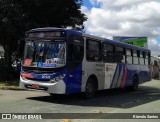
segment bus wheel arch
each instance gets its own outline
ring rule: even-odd
[[[94,75],[90,75],[86,83],[85,90],[85,97],[88,98],[92,98],[95,94],[98,89],[98,80],[96,76]]]
[[[132,91],[136,91],[138,88],[139,82],[139,78],[137,74],[135,74],[134,76],[133,74],[132,81],[132,86],[131,87]]]

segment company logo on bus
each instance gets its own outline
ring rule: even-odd
[[[106,65],[106,71],[113,71],[113,65]]]

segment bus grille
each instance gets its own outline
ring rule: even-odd
[[[26,84],[25,87],[25,88],[30,89],[42,90],[47,91],[48,89],[48,88],[43,86],[39,86],[39,88],[32,88],[32,85],[30,85]]]

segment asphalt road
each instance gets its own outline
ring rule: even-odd
[[[86,99],[82,98],[80,94],[65,96],[67,95],[59,95],[51,96],[47,93],[38,91],[22,91],[4,90],[0,90],[0,113],[55,113],[95,113],[99,114],[104,113],[160,113],[160,80],[152,80],[152,81],[142,84],[136,92],[130,92],[123,90],[107,90],[98,92],[98,93],[95,98],[91,99]],[[69,120],[57,119],[59,120],[45,120],[51,122],[58,121],[62,121],[66,122],[71,120]],[[114,119],[111,121],[116,121],[120,122],[125,120],[119,119]],[[123,116],[120,114],[116,114],[109,117],[110,118],[117,116]],[[151,121],[151,119],[140,119],[140,121]],[[78,119],[79,120],[72,120],[73,121],[83,122],[84,120]],[[98,121],[94,119],[85,120],[85,121]],[[97,116],[100,118],[105,118],[105,115],[101,116]],[[101,121],[106,121],[106,119],[101,119]],[[79,117],[83,116],[83,114],[82,115],[78,115]],[[157,119],[153,120],[156,121],[160,121]],[[129,121],[134,121],[133,119]]]

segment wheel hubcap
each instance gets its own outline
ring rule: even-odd
[[[87,91],[88,93],[92,93],[93,91],[93,86],[90,82],[87,86]]]

